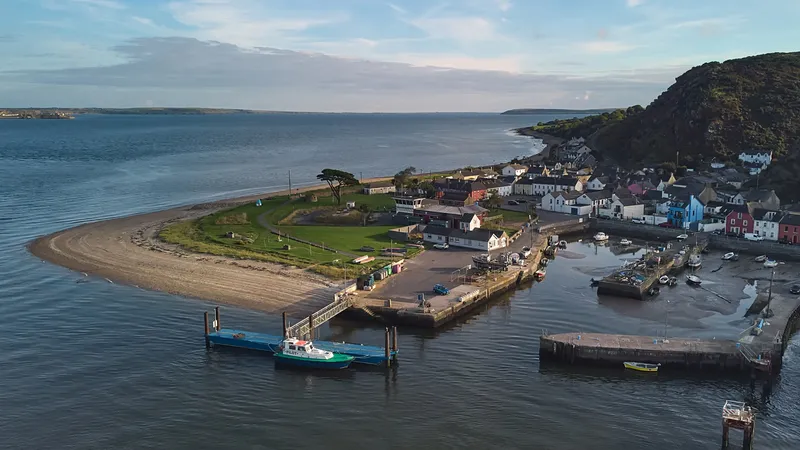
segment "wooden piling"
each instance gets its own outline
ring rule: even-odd
[[[205,312],[204,313],[204,329],[205,345],[207,349],[210,348],[209,331],[209,316],[207,311]]]
[[[387,368],[391,366],[390,353],[390,331],[388,327],[386,327],[385,330],[385,348],[384,346],[385,354],[385,360],[386,366]]]
[[[221,327],[220,316],[220,309],[217,305],[217,307],[215,307],[215,329],[216,331],[220,331]]]
[[[393,325],[392,330],[392,349],[394,353],[393,358],[393,359],[396,358],[396,354],[398,350],[397,331],[397,327]]]
[[[285,311],[283,311],[282,314],[282,322],[283,330],[282,335],[285,340],[287,337],[287,315]]]

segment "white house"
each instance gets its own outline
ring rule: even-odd
[[[550,193],[543,196],[541,200],[542,209],[544,210],[562,213],[565,207],[578,204],[575,202],[581,193],[576,191],[568,192],[559,191]]]
[[[507,183],[501,180],[497,180],[481,179],[481,183],[486,187],[487,195],[491,195],[493,193],[501,197],[509,196],[513,194],[513,186],[511,183]]]
[[[532,180],[531,195],[543,196],[549,193],[561,191],[583,191],[583,184],[577,178],[571,177],[537,177]]]
[[[644,204],[640,203],[633,197],[619,197],[614,195],[611,202],[608,204],[607,208],[600,209],[597,213],[601,216],[617,219],[629,220],[635,217],[640,217],[644,216]]]
[[[783,216],[783,212],[758,208],[753,211],[754,225],[753,233],[762,237],[766,240],[774,241],[778,241],[779,231],[779,223]]]
[[[517,164],[509,164],[502,168],[502,176],[510,176],[519,177],[523,175],[528,172],[528,167],[523,165]]]
[[[534,184],[533,179],[528,178],[524,178],[520,180],[513,184],[513,191],[514,195],[525,195],[530,196],[534,195],[533,190],[533,186]]]
[[[470,231],[429,225],[423,229],[423,241],[431,243],[447,243],[452,246],[488,251],[507,247],[509,239],[507,234],[503,231],[483,229],[479,228]]]
[[[600,209],[607,209],[609,204],[611,203],[611,195],[606,191],[594,191],[590,192],[586,192],[582,194],[576,199],[576,204],[584,206],[590,206],[590,210],[589,214],[596,216]]]
[[[459,227],[463,232],[472,231],[481,227],[481,222],[480,218],[476,214],[468,213],[469,214],[464,214],[459,222]]]
[[[593,191],[599,191],[604,189],[608,181],[607,177],[591,177],[586,185],[586,190]]]
[[[394,200],[395,200],[396,214],[413,215],[415,209],[418,209],[422,208],[425,198],[421,197],[395,197]]]
[[[772,151],[768,152],[755,152],[751,153],[745,152],[740,153],[738,158],[744,163],[755,163],[767,166],[771,163],[772,159]]]
[[[383,194],[392,193],[396,192],[396,186],[390,181],[385,181],[383,182],[371,183],[363,186],[363,193],[367,195]]]

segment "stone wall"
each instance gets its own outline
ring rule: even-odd
[[[794,245],[782,244],[771,241],[749,241],[744,239],[725,236],[726,235],[711,235],[709,241],[710,247],[715,249],[745,253],[755,255],[760,255],[765,254],[772,258],[788,260],[800,260],[800,245]]]
[[[577,218],[544,225],[537,228],[537,232],[540,234],[548,235],[558,235],[574,233],[579,233],[587,231],[590,227],[589,219],[581,218]]]
[[[686,232],[680,229],[675,229],[643,224],[639,224],[627,221],[594,218],[590,219],[591,231],[601,231],[613,236],[638,238],[663,241],[675,239],[679,235]]]

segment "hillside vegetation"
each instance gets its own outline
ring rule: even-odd
[[[681,162],[691,166],[701,161],[720,160],[734,160],[741,151],[758,150],[773,150],[779,160],[798,150],[798,134],[800,130],[800,53],[774,53],[721,62],[712,62],[693,68],[677,78],[675,83],[644,109],[634,107],[605,114],[567,121],[556,121],[532,127],[534,130],[566,138],[582,136],[590,139],[597,149],[610,155],[623,164],[634,166],[646,162],[675,161],[676,152],[680,152]]]

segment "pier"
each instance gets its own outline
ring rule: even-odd
[[[683,244],[657,253],[648,253],[643,260],[618,270],[599,281],[597,288],[597,295],[611,295],[642,300],[646,298],[647,291],[657,282],[660,277],[670,273],[682,271],[690,256],[699,254],[709,245],[707,240],[696,241],[695,245],[681,253],[684,248]]]
[[[272,354],[279,351],[283,340],[291,328],[287,325],[286,316],[284,312],[284,336],[232,329],[226,329],[221,327],[219,307],[215,307],[214,320],[210,323],[208,311],[204,313],[204,333],[205,343],[207,350],[213,346],[228,347],[260,351]],[[347,355],[354,357],[353,364],[390,367],[396,361],[398,352],[397,331],[396,327],[386,327],[385,332],[385,346],[381,347],[341,342],[325,341],[314,340],[314,346],[319,349]],[[308,333],[313,335],[313,327]],[[319,322],[311,322],[318,326]]]
[[[722,414],[722,449],[725,450],[729,448],[729,432],[730,428],[739,429],[743,430],[742,450],[750,450],[753,448],[753,443],[755,423],[755,416],[751,408],[747,406],[742,402],[734,401],[726,401],[723,407]]]

